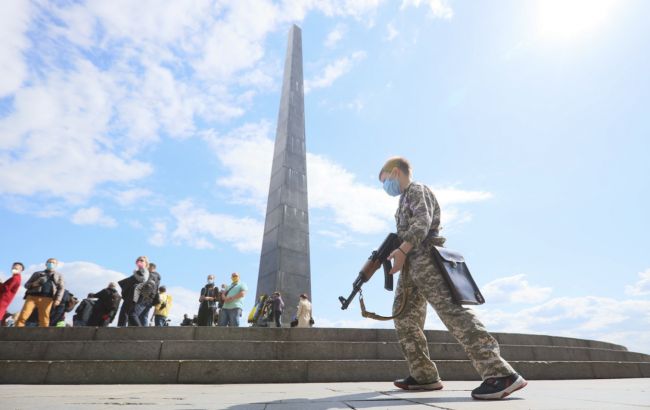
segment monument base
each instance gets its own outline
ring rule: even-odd
[[[146,328],[0,328],[0,384],[84,384],[275,383],[389,381],[406,376],[408,371],[393,330],[384,329],[312,328],[265,328],[150,327]],[[650,355],[627,351],[623,346],[597,341],[538,335],[492,333],[500,343],[502,355],[527,379],[574,379],[650,377]],[[480,380],[463,350],[448,332],[429,330],[427,334],[431,358],[435,361],[444,380]]]

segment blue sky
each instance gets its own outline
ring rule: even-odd
[[[476,310],[491,330],[562,335],[611,341],[650,354],[650,270],[648,229],[650,102],[649,3],[640,0],[504,1],[498,3],[437,0],[206,1],[124,1],[13,1],[0,4],[0,129],[0,277],[6,277],[13,260],[23,261],[31,272],[51,256],[61,259],[70,290],[81,296],[131,272],[136,256],[147,255],[158,264],[163,280],[177,300],[173,318],[197,311],[197,293],[210,272],[222,283],[235,271],[255,290],[273,143],[288,28],[295,23],[303,29],[303,42],[314,316],[319,326],[391,326],[361,319],[356,303],[342,313],[336,297],[347,293],[363,261],[392,228],[396,201],[386,196],[375,178],[386,157],[402,154],[412,161],[416,179],[432,186],[441,203],[448,246],[464,253],[488,303]],[[378,281],[368,284],[366,298],[371,310],[388,313],[392,297]],[[427,328],[443,327],[430,311]]]

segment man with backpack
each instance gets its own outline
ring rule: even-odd
[[[38,308],[38,318],[39,326],[44,327],[49,327],[50,321],[50,312],[52,307],[56,307],[60,305],[65,290],[63,277],[60,273],[56,272],[58,262],[55,258],[51,258],[46,261],[46,270],[35,272],[25,284],[26,291],[25,296],[25,302],[16,323],[16,327],[23,327],[35,308]]]

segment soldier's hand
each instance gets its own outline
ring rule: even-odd
[[[406,256],[398,247],[389,255],[387,259],[392,261],[393,266],[389,273],[391,275],[401,271],[406,260]]]

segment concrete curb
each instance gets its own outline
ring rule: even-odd
[[[402,360],[342,360],[332,361],[310,360],[186,360],[127,360],[121,361],[79,360],[75,361],[0,361],[0,384],[163,384],[186,383],[221,384],[238,383],[296,383],[366,381],[390,381],[408,374],[406,363]],[[635,378],[650,377],[650,363],[628,362],[574,362],[540,361],[512,361],[512,365],[529,380],[620,378]],[[444,380],[480,380],[469,360],[442,360],[435,362]]]

